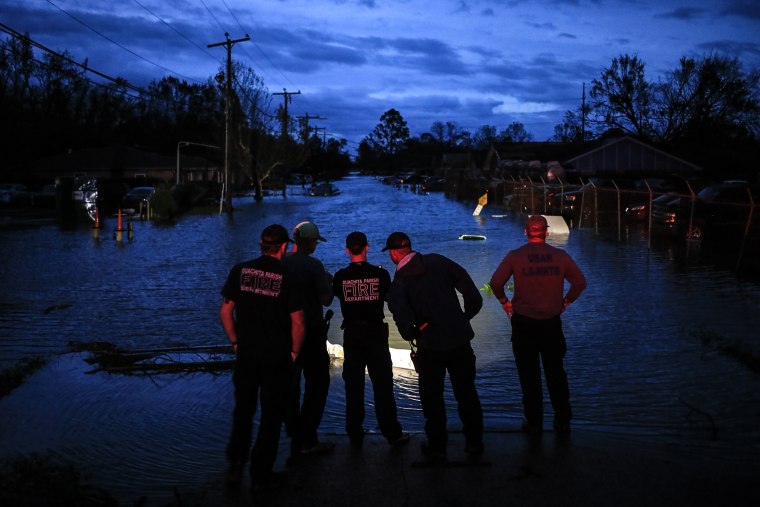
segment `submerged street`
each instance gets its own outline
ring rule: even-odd
[[[66,230],[54,224],[16,230],[0,230],[0,250],[5,258],[0,269],[0,360],[4,369],[23,357],[46,355],[50,362],[0,402],[0,458],[52,450],[78,465],[95,482],[127,502],[143,495],[171,499],[170,484],[204,484],[224,471],[224,447],[229,431],[232,394],[230,371],[125,376],[103,372],[93,373],[84,353],[70,353],[69,342],[107,342],[126,349],[227,345],[218,317],[221,286],[231,265],[257,255],[260,229],[275,222],[289,229],[302,220],[315,221],[326,240],[314,253],[331,273],[348,263],[343,238],[354,229],[364,231],[370,240],[369,260],[393,272],[391,261],[381,249],[388,234],[397,229],[410,235],[415,251],[442,253],[464,266],[478,286],[483,286],[507,251],[523,243],[523,220],[488,204],[478,218],[471,215],[476,203],[456,202],[439,193],[423,195],[385,185],[373,178],[353,176],[334,182],[341,194],[327,197],[305,196],[300,186],[290,188],[287,198],[272,196],[257,204],[249,198],[235,198],[235,215],[189,215],[172,224],[134,222],[134,240],[118,244],[110,237],[116,221],[108,217],[101,240],[93,240],[88,226]],[[590,229],[571,229],[569,236],[549,236],[549,242],[569,251],[587,276],[588,288],[562,317],[568,344],[566,363],[574,412],[573,427],[584,432],[636,441],[673,446],[692,455],[753,461],[760,449],[760,375],[725,350],[760,350],[757,331],[760,320],[760,285],[706,265],[683,266],[675,263],[667,246],[647,251],[645,238],[630,234],[619,243],[595,236]],[[520,392],[509,342],[510,325],[496,300],[484,293],[484,308],[474,320],[479,392],[489,433],[516,431],[522,418]],[[414,372],[398,370],[394,381],[403,429],[421,434],[423,426]],[[334,366],[322,433],[343,435],[343,383],[340,364]],[[340,344],[340,309],[336,300],[329,341]],[[405,349],[386,310],[394,347]],[[376,432],[374,414],[368,409],[366,426]],[[459,240],[460,235],[485,235],[482,241]],[[452,412],[448,422],[456,433],[459,418]]]

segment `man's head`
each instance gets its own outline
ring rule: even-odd
[[[399,231],[395,231],[389,235],[386,241],[386,245],[381,251],[388,251],[393,262],[396,264],[405,256],[412,251],[411,239],[403,232]]]
[[[287,247],[287,243],[291,241],[288,236],[287,231],[282,225],[277,224],[273,224],[268,226],[262,231],[261,238],[259,243],[261,248],[262,253],[280,258]]]
[[[320,235],[317,225],[308,221],[303,221],[296,225],[293,230],[293,239],[299,250],[303,250],[307,253],[311,253],[315,251],[317,245],[317,241],[326,241],[325,238]]]
[[[358,231],[354,231],[349,234],[346,238],[346,249],[350,255],[355,256],[359,256],[366,253],[368,245],[367,236],[363,233]]]
[[[533,215],[528,218],[525,228],[525,233],[529,240],[530,241],[544,241],[548,235],[548,224],[546,218],[541,215]]]

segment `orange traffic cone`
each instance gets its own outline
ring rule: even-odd
[[[117,227],[114,233],[114,236],[117,242],[122,242],[123,238],[123,226],[122,213],[121,209],[118,210]]]

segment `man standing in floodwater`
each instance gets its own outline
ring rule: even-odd
[[[286,402],[293,366],[301,349],[305,332],[303,304],[292,275],[281,263],[289,241],[286,229],[274,223],[264,229],[259,243],[262,255],[255,259],[235,265],[231,270],[222,290],[223,299],[220,311],[220,317],[224,330],[234,349],[236,358],[233,380],[235,395],[232,429],[226,451],[229,467],[226,480],[228,485],[234,487],[240,484],[244,466],[248,459],[254,417],[259,400],[261,405],[261,414],[258,432],[250,457],[250,470],[252,489],[258,490],[285,485],[284,475],[273,473],[272,468],[276,458],[281,428],[287,406]]]
[[[365,385],[365,367],[370,377],[373,388],[376,415],[380,431],[392,447],[407,444],[410,437],[403,432],[397,417],[397,407],[393,390],[392,362],[388,343],[389,333],[388,325],[384,320],[384,304],[391,282],[389,271],[367,262],[368,241],[364,233],[355,230],[346,237],[346,251],[352,261],[348,266],[336,272],[333,281],[333,291],[340,301],[343,318],[343,345],[344,353],[343,374],[346,396],[346,430],[353,448],[361,448],[365,434],[363,426],[365,415],[364,401]]]
[[[553,428],[559,434],[568,434],[572,415],[567,375],[563,364],[566,351],[566,343],[560,316],[572,302],[577,299],[586,286],[586,279],[574,260],[565,251],[545,243],[548,232],[548,224],[544,216],[534,215],[527,220],[525,232],[529,242],[507,254],[491,277],[490,286],[494,295],[511,321],[512,333],[512,347],[522,391],[524,412],[523,431],[533,435],[540,435],[543,431],[543,400],[541,376],[541,363],[543,363],[544,374],[554,413]],[[511,302],[505,295],[504,285],[514,276],[514,296]],[[566,295],[564,291],[565,279],[571,284]]]
[[[316,251],[318,241],[326,241],[320,234],[317,225],[308,221],[297,223],[293,230],[294,251],[283,258],[283,262],[294,274],[298,283],[298,290],[302,293],[306,324],[304,344],[293,378],[289,413],[286,419],[286,428],[291,439],[291,454],[323,454],[333,451],[334,442],[319,442],[317,431],[323,416],[329,390],[330,376],[330,360],[326,345],[327,335],[327,326],[324,320],[323,307],[329,306],[333,300],[332,277],[325,269],[321,261],[311,255]],[[304,379],[303,400],[301,402],[301,375]]]
[[[482,308],[482,296],[469,275],[461,265],[439,254],[421,254],[412,250],[411,240],[405,233],[397,231],[388,236],[384,250],[388,252],[397,269],[388,296],[388,307],[403,339],[416,342],[418,347],[415,368],[418,372],[419,394],[425,420],[426,443],[422,443],[422,453],[432,461],[446,460],[448,435],[444,390],[445,377],[448,373],[462,423],[465,440],[465,452],[472,455],[482,455],[483,412],[475,385],[476,371],[476,358],[470,343],[475,336],[470,321]],[[464,310],[460,303],[458,292],[462,295]]]

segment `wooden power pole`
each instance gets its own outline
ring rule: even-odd
[[[232,48],[236,43],[251,40],[247,34],[241,39],[231,40],[228,33],[225,33],[225,42],[210,44],[206,47],[210,48],[221,46],[225,46],[227,50],[225,89],[225,148],[224,171],[224,178],[220,200],[220,215],[223,210],[229,213],[232,213],[232,194],[229,188],[229,169],[230,135],[232,80],[232,61],[231,54]]]
[[[288,134],[288,122],[289,118],[288,111],[288,105],[291,100],[291,95],[297,95],[301,94],[300,90],[296,92],[289,92],[285,89],[283,89],[283,92],[274,93],[271,95],[282,95],[284,98],[284,105],[282,119],[281,117],[282,125],[281,135],[284,139]]]

